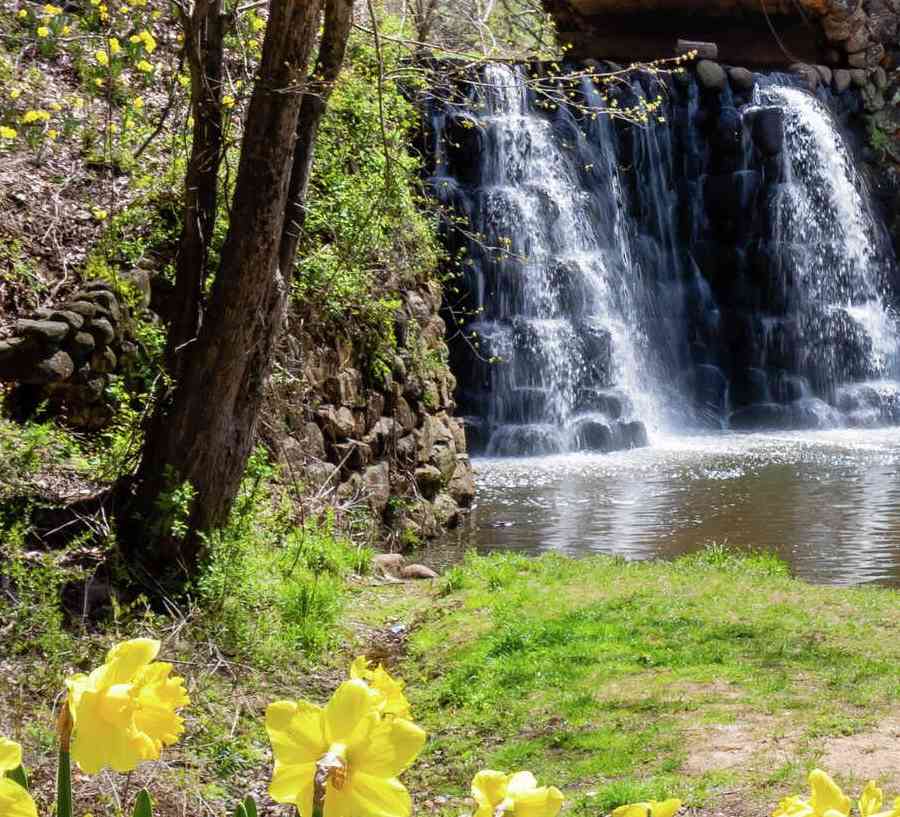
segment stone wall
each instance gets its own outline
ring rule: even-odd
[[[454,414],[456,381],[446,364],[445,323],[438,314],[441,302],[440,286],[435,283],[401,291],[402,305],[395,315],[396,352],[387,382],[379,382],[368,372],[365,357],[351,342],[326,331],[295,327],[284,343],[284,358],[279,365],[288,376],[274,377],[267,407],[266,437],[290,472],[309,489],[325,493],[334,490],[341,503],[367,505],[373,515],[403,544],[435,537],[442,529],[456,526],[473,501],[475,489],[464,429]]]
[[[135,351],[134,344],[127,340],[128,311],[111,285],[103,280],[88,283],[54,308],[40,308],[28,317],[17,320],[0,342],[0,382],[14,384],[7,396],[7,405],[14,416],[26,417],[40,404],[47,402],[51,411],[60,415],[73,427],[89,430],[99,429],[109,421],[113,410],[105,397],[110,374],[120,369],[125,359]]]

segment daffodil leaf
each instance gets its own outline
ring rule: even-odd
[[[234,817],[249,817],[247,813],[246,808],[244,803],[239,803],[236,808]]]
[[[248,795],[241,804],[245,810],[246,814],[246,817],[258,817],[257,810],[257,806],[255,800],[252,796]]]
[[[57,809],[56,813],[57,817],[73,817],[73,805],[71,775],[71,763],[69,751],[60,750],[58,756],[57,785]]]
[[[152,802],[149,794],[146,789],[142,789],[138,794],[136,798],[133,813],[133,817],[152,817],[153,813]]]
[[[19,766],[6,772],[5,776],[15,782],[27,791],[28,789],[28,782],[27,775],[23,766],[19,764]]]

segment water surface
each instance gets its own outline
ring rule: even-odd
[[[594,553],[615,554],[630,559],[671,558],[719,541],[735,547],[773,550],[787,561],[796,575],[813,582],[832,584],[884,583],[900,587],[900,429],[891,429],[656,437],[650,447],[603,455],[575,454],[548,457],[475,460],[479,492],[476,507],[464,528],[439,546],[445,560],[472,546],[480,551],[515,550],[533,554],[554,551],[575,556]]]

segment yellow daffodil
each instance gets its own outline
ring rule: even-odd
[[[110,37],[108,41],[110,53],[114,56],[118,54],[121,50],[121,46],[118,39],[114,37]]]
[[[71,26],[69,25],[64,25],[61,30],[61,34],[64,35],[68,35],[71,31]]]
[[[13,780],[6,777],[5,773],[17,769],[22,764],[22,753],[21,746],[17,743],[8,739],[0,737],[0,813],[5,817],[37,817],[36,805],[26,789]]]
[[[38,122],[45,122],[49,120],[50,116],[49,112],[38,110],[29,110],[22,115],[21,120],[23,124],[30,124]]]
[[[62,110],[62,105],[57,102],[53,102],[48,105],[51,111],[58,112]]]
[[[21,90],[17,88],[12,88],[9,93],[10,99],[15,100],[19,98],[21,94]]]
[[[499,813],[521,817],[555,817],[563,803],[563,795],[556,787],[548,786],[538,787],[533,773],[521,771],[511,775],[492,770],[481,770],[474,778],[471,785],[471,792],[478,806],[474,817],[494,817]]]
[[[235,104],[235,98],[231,95],[227,94],[222,97],[222,106],[225,108],[232,108]]]
[[[95,54],[95,58],[98,64],[102,66],[106,66],[109,64],[109,60],[108,56],[106,52],[99,49]]]
[[[63,9],[60,7],[48,3],[43,6],[43,12],[47,15],[51,16],[56,16],[62,13]]]
[[[141,60],[136,63],[135,67],[140,71],[146,73],[151,73],[153,70],[153,65],[145,60]]]
[[[848,817],[851,807],[851,801],[827,773],[819,769],[814,769],[809,775],[808,780],[811,790],[811,795],[809,800],[794,796],[783,799],[773,814],[773,817]]]
[[[190,77],[184,74],[179,74],[177,78],[178,82],[181,87],[188,87],[190,83]]]
[[[58,138],[59,134],[58,130],[54,129],[49,129],[47,132],[47,137],[50,141],[54,141]]]
[[[147,52],[151,54],[156,50],[157,46],[156,40],[148,30],[144,30],[138,34],[141,41],[142,41]]]
[[[360,656],[352,662],[350,669],[350,678],[359,679],[367,683],[373,695],[377,707],[382,714],[411,720],[411,711],[409,703],[403,692],[405,682],[395,679],[380,665],[374,669],[370,669],[370,663],[364,656]]]
[[[103,88],[105,84],[105,82],[104,78],[98,77],[97,76],[94,80],[94,85],[98,88]]]
[[[411,797],[397,777],[412,761],[422,749],[426,736],[424,731],[410,721],[398,718],[382,719],[367,684],[360,680],[348,680],[341,685],[324,708],[305,701],[277,701],[266,709],[266,727],[273,749],[275,763],[269,793],[279,803],[293,804],[303,817],[310,817],[312,813],[315,774],[321,763],[330,770],[325,790],[324,817],[408,817],[411,812]]]
[[[142,39],[140,35],[136,34],[129,36],[129,42],[133,44],[138,44],[142,42]]]
[[[624,805],[617,808],[612,812],[613,817],[672,817],[681,807],[683,801],[676,799],[668,799],[664,801],[649,801],[632,804]]]
[[[266,20],[259,16],[255,15],[251,18],[250,22],[252,30],[257,32],[265,28],[266,24]]]
[[[27,10],[23,8],[18,11],[17,16],[20,19],[26,19],[28,16],[28,12]]]
[[[72,98],[71,104],[74,109],[79,109],[83,107],[84,103],[83,98],[77,96]]]
[[[183,730],[183,719],[175,713],[177,709],[188,704],[189,699],[183,687],[183,679],[177,676],[170,677],[172,664],[154,661],[161,643],[151,639],[134,639],[115,646],[109,652],[105,663],[89,675],[75,675],[66,680],[69,696],[69,705],[74,725],[71,755],[83,771],[93,775],[107,766],[119,772],[132,771],[141,761],[158,759],[163,746],[175,744]],[[92,213],[98,221],[105,220],[109,213],[96,207]]]
[[[17,131],[13,128],[6,126],[0,126],[0,138],[5,139],[15,139],[17,135]]]
[[[159,10],[153,10],[151,13],[151,19],[155,21],[161,19],[162,15],[161,11]]]
[[[47,38],[50,34],[50,29],[46,26],[40,26],[36,29],[36,33],[39,38]]]
[[[144,105],[144,101],[141,96],[137,96],[133,101],[133,107],[137,110],[143,109]]]
[[[895,799],[894,806],[890,811],[880,811],[883,803],[883,793],[881,789],[877,787],[874,781],[869,781],[861,794],[857,804],[861,817],[900,817],[900,797]]]

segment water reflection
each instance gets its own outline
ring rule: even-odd
[[[582,454],[526,459],[477,459],[479,502],[466,526],[427,555],[438,561],[457,558],[462,550],[473,546],[483,552],[502,548],[533,553],[552,550],[567,554],[608,553],[635,559],[676,556],[726,539],[732,546],[772,549],[789,562],[796,575],[817,583],[840,584],[882,583],[900,585],[900,430],[878,430],[656,438],[652,447],[600,456]]]

